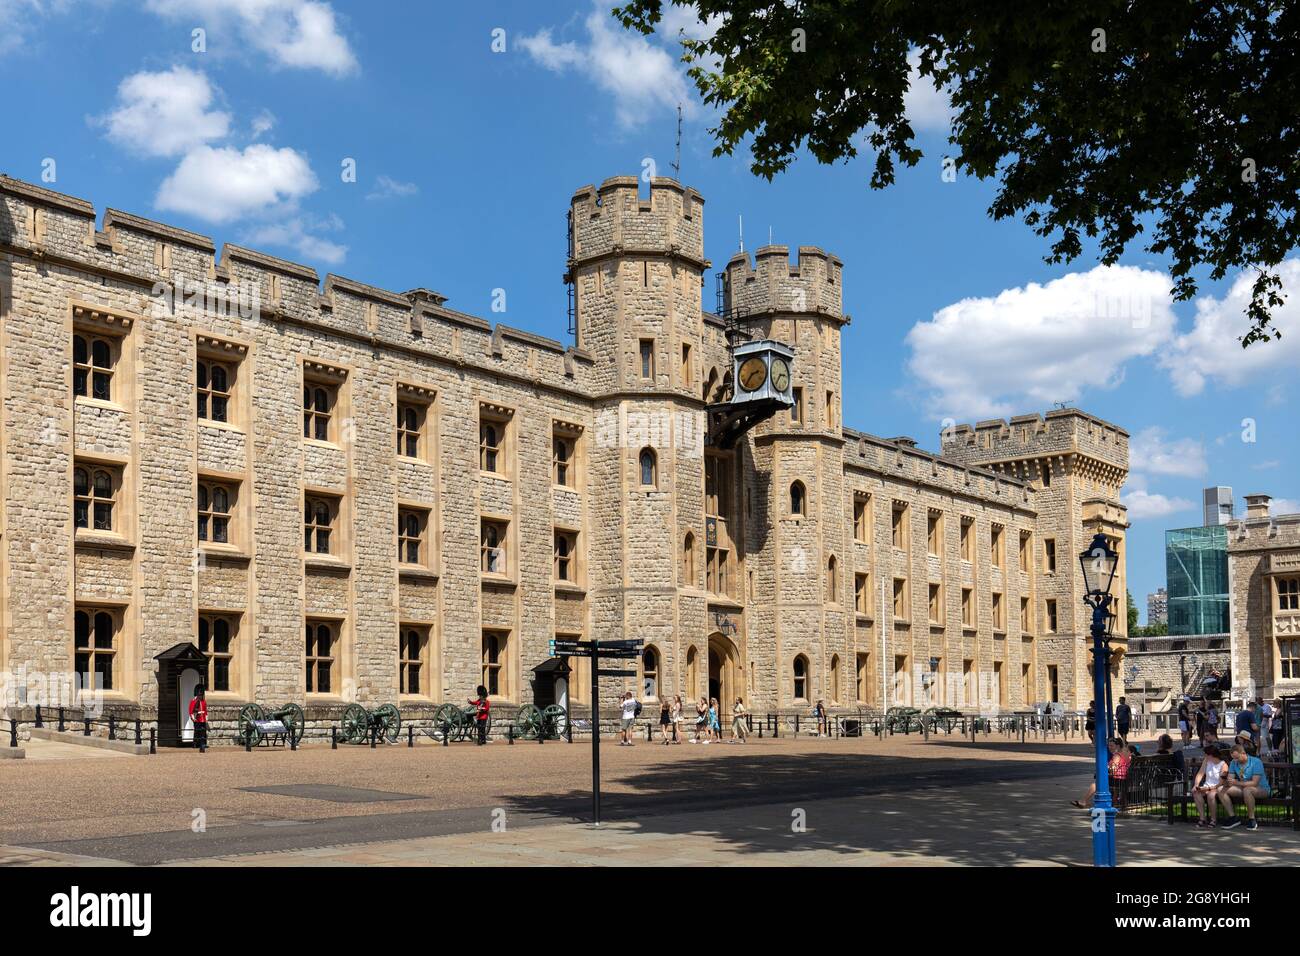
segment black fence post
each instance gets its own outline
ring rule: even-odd
[[[443,729],[442,745],[445,747],[449,746],[449,741],[451,734],[451,730],[450,725],[445,725]]]
[[[109,721],[109,740],[116,740],[116,717],[110,714]]]
[[[566,714],[565,721],[567,742],[571,744],[573,740],[572,734],[573,730],[573,720]],[[676,735],[676,724],[674,724],[674,735]]]
[[[331,746],[331,750],[337,750],[338,743],[337,740],[337,726],[332,724],[330,728]]]
[[[507,725],[507,737],[508,745],[514,745],[514,726],[512,722]],[[444,735],[444,745],[446,742],[446,735]]]
[[[378,736],[378,725],[376,724],[371,726],[370,743],[370,749],[376,749]]]
[[[58,710],[59,718],[57,730],[61,733],[65,731],[65,709],[61,706]]]
[[[252,746],[252,728],[251,725],[244,735],[245,752],[251,752]]]
[[[149,752],[151,755],[157,753],[156,740],[156,735],[157,731],[156,727],[150,727],[150,735]]]
[[[414,744],[414,729],[413,724],[408,724],[408,749],[413,748]]]
[[[142,744],[141,726],[141,722],[139,718],[136,718],[134,722],[135,729],[134,742],[138,746]]]
[[[297,751],[298,741],[298,735],[294,732],[296,728],[290,726],[287,735],[289,739],[290,751]]]
[[[83,735],[87,737],[91,736],[91,719],[83,715],[84,727]]]
[[[647,738],[647,743],[653,742],[653,724],[647,720],[646,730]]]
[[[10,722],[10,748],[17,748],[18,744],[18,721],[11,719]]]
[[[773,730],[772,735],[774,739],[779,738],[779,714],[773,716],[773,725],[772,723]]]
[[[43,721],[42,708],[40,704],[35,705],[35,725],[38,729],[43,727]]]

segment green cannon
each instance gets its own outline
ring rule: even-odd
[[[343,710],[337,739],[342,743],[367,743],[373,736],[390,743],[396,742],[400,733],[401,721],[400,711],[394,704],[384,704],[370,710],[358,703],[351,703]]]
[[[295,747],[302,739],[305,729],[305,714],[303,708],[295,703],[288,703],[277,709],[266,708],[256,703],[250,703],[241,707],[238,714],[237,739],[244,746],[255,746],[284,733]]]
[[[941,730],[951,733],[963,716],[961,712],[951,708],[939,706],[926,709],[921,715],[921,719],[931,733]]]
[[[448,703],[438,707],[433,716],[432,727],[425,732],[438,742],[449,742],[475,738],[477,734],[477,708],[473,705],[463,707]],[[491,724],[491,716],[489,712],[487,732],[490,736]]]
[[[569,719],[567,711],[562,705],[554,704],[541,708],[530,703],[521,707],[515,716],[513,723],[513,735],[526,740],[547,739],[559,739],[567,732]]]
[[[905,733],[918,732],[922,731],[921,713],[919,709],[909,707],[898,706],[887,709],[885,716],[885,730],[894,733]]]

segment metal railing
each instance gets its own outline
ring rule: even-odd
[[[93,737],[95,728],[104,728],[108,740],[127,742],[133,741],[136,746],[143,746],[145,735],[144,722],[139,718],[121,719],[111,713],[106,716],[92,716],[82,709],[61,706],[48,711],[37,703],[32,719],[25,721],[13,717],[0,719],[8,723],[9,746],[17,747],[18,734],[21,724],[27,724],[36,729],[53,729],[60,733],[78,733],[85,737]],[[157,731],[155,726],[149,726],[147,733],[150,754],[157,754]]]

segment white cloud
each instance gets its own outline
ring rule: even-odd
[[[1204,444],[1200,441],[1189,438],[1168,441],[1164,428],[1151,426],[1132,436],[1129,445],[1131,470],[1153,474],[1186,477],[1203,477],[1208,470]]]
[[[1056,401],[1076,401],[1088,388],[1112,388],[1122,381],[1126,361],[1153,353],[1170,338],[1176,322],[1170,306],[1168,277],[1161,273],[1130,266],[1098,266],[1085,273],[1071,273],[1049,282],[1004,290],[996,296],[965,299],[937,311],[930,320],[916,323],[905,338],[911,352],[907,367],[927,392],[927,400],[936,416],[965,420],[1018,413],[1028,408],[1046,408]]]
[[[684,113],[693,114],[696,107],[676,57],[647,37],[625,31],[613,21],[605,7],[600,5],[585,19],[586,44],[572,42],[556,43],[549,29],[522,38],[517,42],[539,65],[556,72],[574,70],[583,74],[613,97],[617,120],[624,127],[640,126],[658,109],[674,109],[681,103]]]
[[[1142,489],[1132,489],[1123,495],[1121,500],[1126,507],[1128,518],[1133,521],[1165,517],[1171,514],[1193,510],[1194,506],[1192,502],[1184,498],[1167,496],[1163,494],[1151,493]]]
[[[263,109],[253,120],[251,126],[251,138],[255,140],[264,135],[272,129],[276,122],[276,118],[269,110]]]
[[[92,120],[92,124],[104,127],[109,138],[129,151],[151,156],[177,156],[196,146],[224,138],[229,132],[231,117],[228,113],[211,108],[216,93],[204,73],[177,66],[167,71],[137,73],[124,78],[118,87],[116,107],[108,113]]]
[[[1288,515],[1300,513],[1300,500],[1285,498],[1273,498],[1270,502],[1270,515],[1275,516]]]
[[[345,258],[348,247],[315,234],[324,231],[336,231],[342,228],[342,223],[335,215],[322,222],[305,216],[294,216],[260,226],[249,231],[241,240],[244,244],[254,247],[269,245],[291,248],[299,258],[325,263],[332,266],[340,264]]]
[[[291,148],[276,149],[264,144],[254,144],[243,148],[201,146],[186,154],[176,169],[160,186],[154,205],[161,209],[189,214],[212,223],[225,223],[251,215],[264,213],[276,206],[297,200],[319,188],[317,180],[305,158]]]
[[[1237,341],[1250,327],[1245,311],[1250,299],[1254,275],[1245,271],[1236,278],[1223,298],[1204,296],[1196,300],[1196,314],[1192,330],[1188,334],[1178,336],[1160,360],[1160,365],[1168,371],[1178,394],[1186,396],[1198,395],[1209,381],[1228,388],[1257,383],[1271,374],[1300,368],[1300,259],[1287,259],[1278,268],[1286,298],[1285,304],[1272,312],[1272,324],[1283,336],[1275,341],[1257,343],[1243,350]],[[1282,393],[1277,384],[1266,399],[1273,403]]]
[[[207,30],[209,44],[247,45],[268,56],[274,64],[290,68],[317,69],[336,76],[351,74],[358,69],[358,63],[348,41],[340,32],[332,5],[318,0],[147,0],[148,8],[167,19],[190,22]]]
[[[403,198],[419,194],[419,187],[415,183],[396,180],[386,175],[380,174],[376,179],[376,184],[373,190],[365,196],[369,200],[384,200],[392,198]]]
[[[953,112],[948,94],[935,86],[932,77],[923,77],[919,72],[920,52],[914,51],[907,56],[910,69],[908,90],[904,93],[904,112],[914,131],[932,130],[946,132],[950,129]]]

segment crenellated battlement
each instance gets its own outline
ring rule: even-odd
[[[1011,419],[992,419],[945,428],[941,436],[944,457],[978,464],[1071,456],[1087,458],[1121,473],[1128,472],[1128,432],[1118,426],[1074,408],[1057,408],[1046,415],[1018,415]]]
[[[725,309],[746,311],[751,314],[778,313],[811,313],[848,321],[842,310],[842,262],[838,257],[815,246],[799,246],[797,263],[791,263],[788,246],[768,245],[755,250],[753,265],[745,252],[738,252],[726,265]]]
[[[0,175],[0,251],[102,276],[139,289],[141,310],[165,313],[176,307],[235,312],[237,302],[244,317],[314,326],[345,336],[496,371],[509,369],[558,388],[585,391],[592,356],[560,342],[501,326],[447,307],[445,296],[421,287],[401,294],[328,273],[323,281],[311,267],[230,243],[223,244],[219,258],[213,238],[111,208],[105,209],[102,228],[96,229],[96,210],[90,202]]]
[[[679,257],[702,270],[707,266],[703,249],[703,199],[697,191],[669,178],[655,177],[651,182],[648,200],[640,197],[640,180],[632,175],[606,179],[599,187],[588,185],[576,191],[571,201],[570,216],[570,268],[610,256],[646,254]]]

